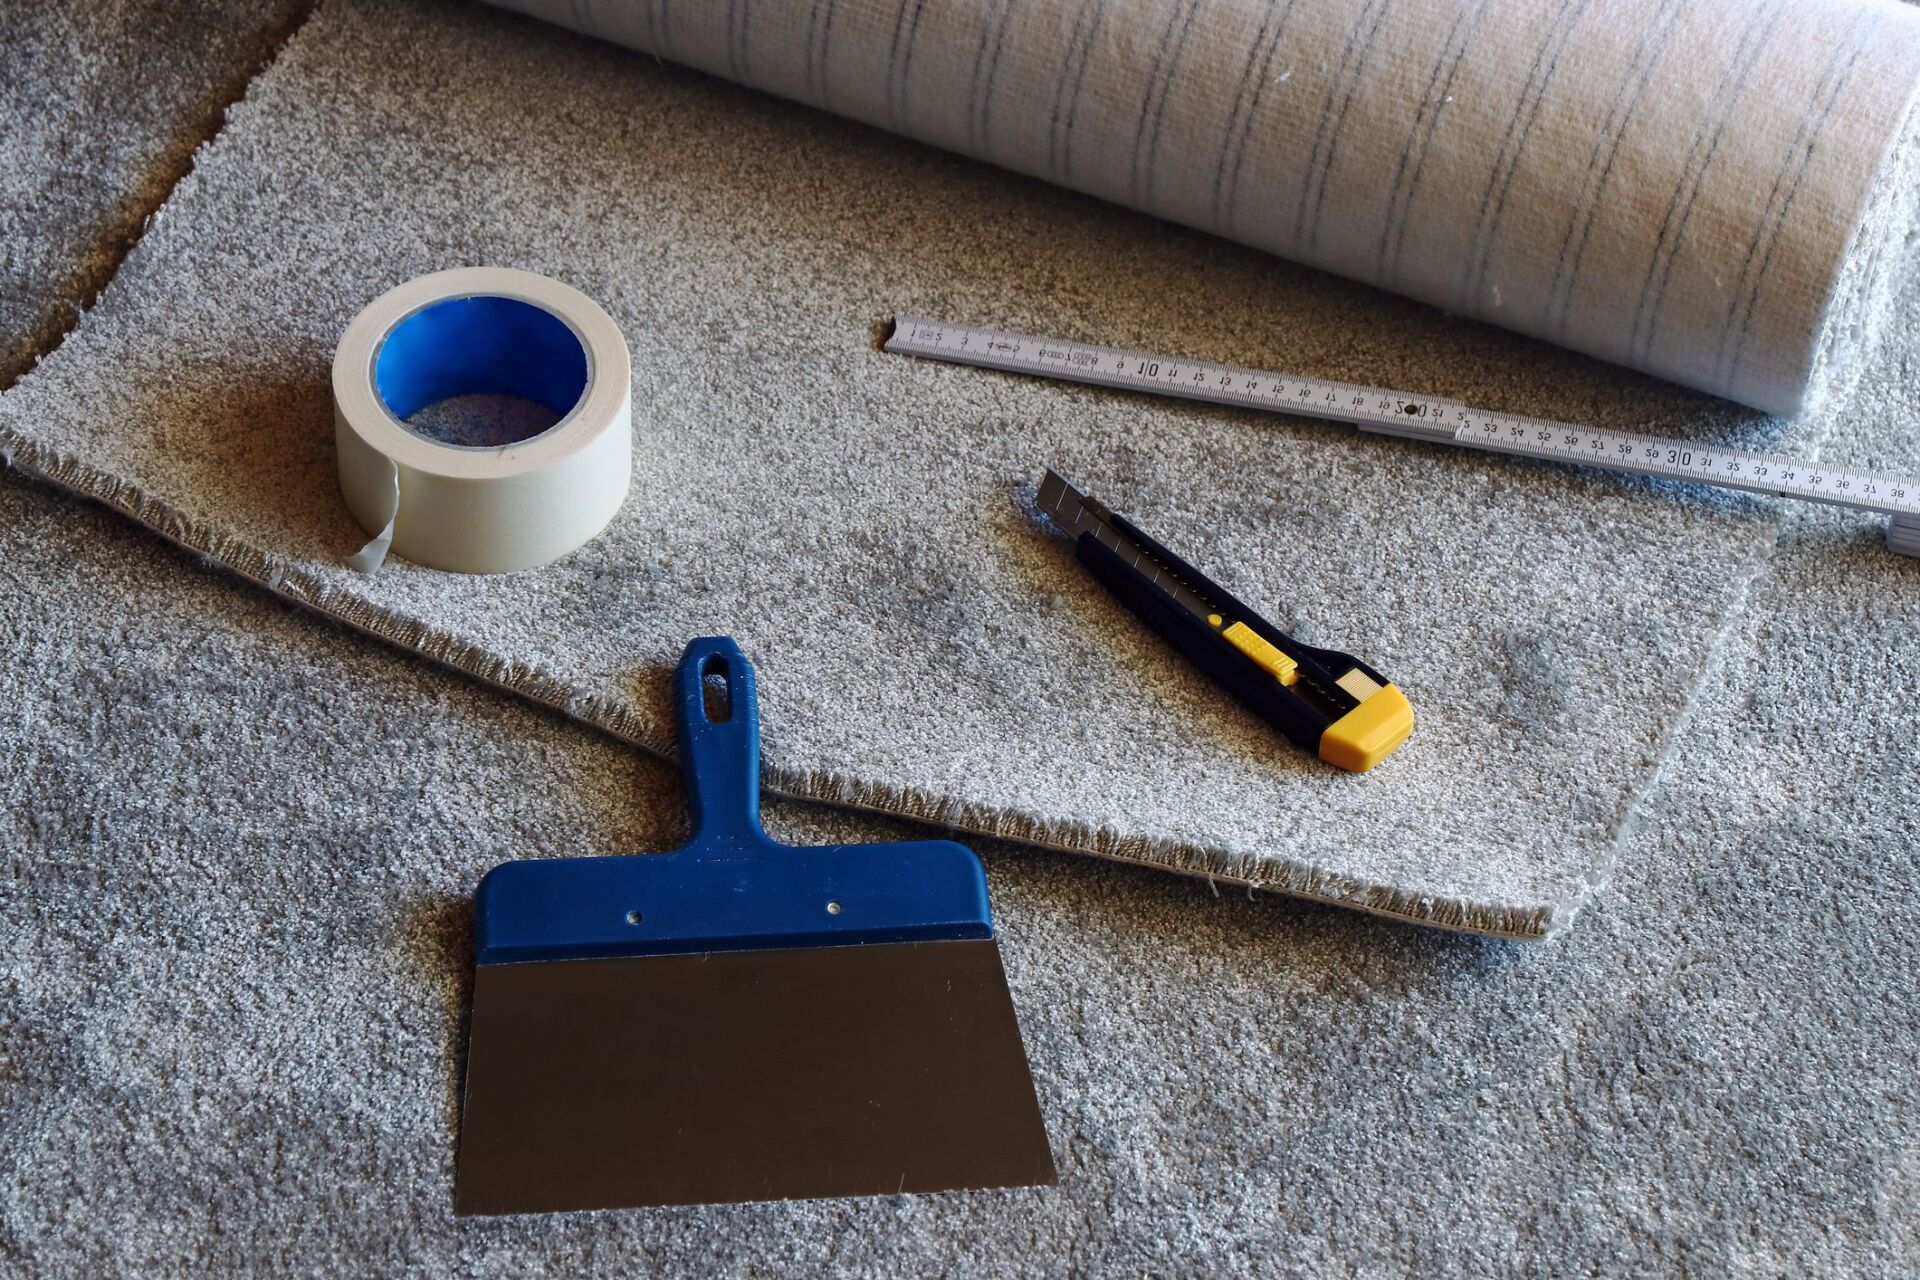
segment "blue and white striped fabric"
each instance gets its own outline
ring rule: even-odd
[[[1920,14],[1889,0],[855,0],[495,0],[545,19],[1774,412],[1796,414],[1873,330],[1901,267],[1918,187],[1909,115],[1920,73]]]

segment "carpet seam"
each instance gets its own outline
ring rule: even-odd
[[[775,796],[904,818],[952,831],[1168,871],[1195,879],[1304,898],[1409,923],[1481,935],[1533,942],[1557,933],[1569,919],[1559,905],[1485,903],[1457,896],[1420,893],[1333,873],[1289,857],[1227,850],[1164,837],[1132,836],[1093,823],[1052,821],[1032,812],[937,796],[920,789],[860,780],[839,771],[815,772],[768,763],[763,766],[762,788]],[[648,732],[639,714],[615,698],[574,688],[561,680],[395,611],[372,606],[282,558],[185,514],[133,483],[35,440],[0,422],[0,461],[69,492],[94,500],[254,585],[388,643],[579,721],[668,762],[676,760],[668,735]]]
[[[193,171],[196,154],[224,131],[229,113],[317,11],[322,0],[310,0],[261,32],[256,55],[214,84],[184,116],[183,127],[169,140],[84,252],[60,296],[50,302],[43,315],[14,350],[0,355],[0,394],[4,394],[62,346],[117,277],[155,217]]]
[[[1915,215],[1920,213],[1920,84],[1909,95],[1899,124],[1877,169],[1880,174],[1844,258],[1859,265],[1853,279],[1836,282],[1835,291],[1852,290],[1860,299],[1852,306],[1830,303],[1828,328],[1823,332],[1816,363],[1827,403],[1836,403],[1856,385],[1870,353],[1854,349],[1851,359],[1840,363],[1835,356],[1842,344],[1858,341],[1860,332],[1885,338],[1888,314],[1874,314],[1874,298],[1883,313],[1893,308],[1898,290],[1887,285],[1885,279],[1903,274],[1913,264],[1920,237]],[[1641,831],[1648,806],[1665,779],[1666,770],[1689,726],[1709,678],[1723,670],[1727,640],[1749,616],[1754,585],[1775,566],[1781,533],[1791,516],[1785,504],[1776,502],[1762,551],[1750,565],[1720,621],[1647,777],[1629,794],[1596,874],[1589,875],[1567,907],[1570,919],[1610,882],[1625,846]],[[1820,433],[1805,443],[1806,460],[1816,461],[1835,436],[1835,421],[1829,417]],[[1882,225],[1907,227],[1896,252]],[[1859,317],[1848,334],[1840,333],[1840,314]],[[1851,371],[1851,377],[1836,380],[1831,371],[1838,364]]]
[[[1578,914],[1611,880],[1625,846],[1641,831],[1651,802],[1664,783],[1666,771],[1691,726],[1695,711],[1712,679],[1723,671],[1728,640],[1749,617],[1754,585],[1771,570],[1775,562],[1785,513],[1780,511],[1777,519],[1770,523],[1762,551],[1751,560],[1717,626],[1692,679],[1688,681],[1685,697],[1670,723],[1649,772],[1629,795],[1613,831],[1597,875],[1588,877],[1567,907],[1570,916]]]

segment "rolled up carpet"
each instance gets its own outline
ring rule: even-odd
[[[1920,75],[1920,13],[1888,0],[820,0],[496,0],[492,2],[1769,411],[1794,415],[1844,370],[1883,317],[1911,235],[1919,174],[1911,109]]]

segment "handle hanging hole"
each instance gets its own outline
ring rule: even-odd
[[[732,702],[727,658],[718,655],[707,658],[701,665],[704,714],[710,723],[726,723],[731,719]]]
[[[837,915],[841,913],[842,909],[840,902],[836,901],[829,901],[826,905],[827,912],[832,915]]]
[[[637,909],[628,911],[625,917],[626,922],[630,925],[637,925],[641,923],[643,918],[642,912]]]

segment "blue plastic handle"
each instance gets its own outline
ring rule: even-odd
[[[475,961],[481,964],[709,951],[992,937],[984,870],[974,852],[950,840],[795,848],[767,838],[760,825],[758,715],[753,669],[729,638],[704,638],[690,642],[673,677],[673,697],[691,817],[691,840],[674,853],[510,862],[485,875],[475,895]],[[721,721],[708,718],[705,681],[712,676],[724,681],[731,712]]]
[[[758,704],[754,671],[731,638],[703,638],[690,642],[674,674],[672,684],[678,739],[690,811],[691,838],[686,849],[711,854],[732,846],[751,847],[768,841],[760,825]],[[730,712],[718,722],[707,717],[707,680],[723,681]]]

